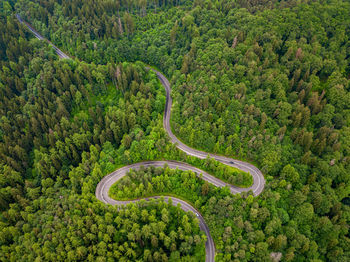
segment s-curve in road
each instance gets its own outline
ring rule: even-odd
[[[231,191],[233,193],[239,193],[251,190],[255,196],[259,195],[263,191],[265,183],[264,177],[261,171],[253,165],[249,163],[242,161],[230,158],[209,153],[197,150],[190,147],[181,142],[172,132],[170,124],[171,110],[172,104],[170,84],[167,78],[157,70],[152,69],[156,74],[166,91],[166,103],[163,120],[163,125],[169,136],[172,142],[181,150],[187,154],[193,156],[204,159],[208,156],[226,165],[234,167],[251,174],[253,178],[253,185],[248,188],[241,188],[230,185]]]
[[[265,183],[264,177],[260,170],[251,164],[246,162],[204,152],[189,147],[180,141],[172,132],[170,125],[171,108],[172,104],[170,84],[166,77],[156,70],[152,69],[157,75],[166,91],[166,103],[163,121],[163,125],[173,143],[181,150],[187,154],[193,156],[203,159],[209,156],[226,165],[232,166],[251,174],[253,178],[253,185],[249,188],[240,188],[230,185],[211,175],[197,168],[183,162],[171,161],[152,161],[142,162],[123,167],[104,177],[97,186],[96,191],[96,198],[107,204],[116,205],[126,205],[130,203],[140,201],[141,199],[126,201],[118,201],[109,197],[109,191],[112,185],[123,177],[132,169],[138,170],[142,166],[147,167],[151,166],[160,167],[168,166],[169,168],[195,172],[197,176],[217,187],[221,187],[228,186],[233,194],[251,190],[255,196],[259,195],[263,190]],[[179,204],[184,211],[191,211],[195,213],[199,220],[200,229],[204,231],[207,237],[206,248],[206,261],[215,261],[215,246],[208,227],[205,222],[202,216],[196,209],[186,202],[180,199],[172,197],[172,204],[176,206]],[[145,198],[145,200],[156,199],[161,198],[156,196],[157,197]],[[163,197],[166,202],[169,200],[169,197]]]
[[[148,167],[152,166],[157,167],[163,167],[165,165],[172,169],[178,169],[186,171],[190,170],[194,172],[198,175],[202,174],[203,179],[215,185],[221,187],[226,185],[225,183],[212,176],[201,170],[192,166],[182,162],[172,161],[149,161],[145,162],[142,162],[123,167],[106,176],[101,180],[97,186],[96,191],[96,197],[101,201],[107,204],[122,206],[130,203],[134,203],[140,201],[141,199],[126,201],[118,201],[113,199],[109,197],[109,191],[112,185],[125,176],[131,169],[136,170],[140,169],[141,166]],[[201,230],[205,233],[207,237],[206,248],[206,261],[214,261],[215,255],[215,246],[212,238],[210,234],[209,229],[204,220],[202,216],[196,209],[186,202],[180,199],[171,196],[173,206],[177,206],[179,204],[181,205],[181,209],[186,212],[191,211],[196,214],[196,215],[199,220],[199,225]],[[163,198],[167,203],[170,197],[162,197],[154,196],[156,197],[142,198],[146,200]]]
[[[46,41],[47,42],[53,47],[58,55],[61,59],[70,59],[70,57],[66,54],[63,52],[52,43],[48,40],[42,36],[32,27],[26,22],[23,20],[19,14],[16,14],[16,16],[20,23],[23,24],[34,34],[37,39]]]

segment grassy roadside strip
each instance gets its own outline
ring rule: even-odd
[[[253,184],[253,178],[250,174],[239,169],[231,166],[226,165],[212,158],[208,158],[203,160],[192,156],[188,156],[188,160],[186,162],[209,173],[211,175],[231,185],[243,188],[250,188]],[[240,183],[237,178],[239,175],[242,179]],[[237,179],[236,182],[232,179]]]
[[[195,204],[189,200],[183,197],[173,193],[167,192],[162,192],[150,194],[145,194],[144,196],[136,198],[125,198],[127,197],[118,198],[116,194],[113,192],[111,192],[116,190],[113,190],[113,186],[112,186],[109,191],[108,195],[115,200],[120,201],[129,201],[142,200],[146,198],[159,197],[172,197],[177,198],[186,202],[196,209],[200,214],[200,212],[195,206]],[[162,198],[159,200],[163,200],[163,198]]]

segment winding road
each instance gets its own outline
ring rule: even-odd
[[[242,161],[201,151],[191,148],[180,141],[172,132],[170,122],[172,102],[170,84],[167,78],[157,70],[148,68],[149,70],[153,70],[156,74],[166,91],[166,103],[163,120],[163,125],[169,136],[171,142],[175,144],[177,148],[189,155],[204,159],[208,156],[226,165],[232,166],[251,174],[253,178],[253,185],[248,188],[240,188],[226,183],[202,170],[192,166],[186,163],[174,161],[147,161],[134,164],[120,168],[103,178],[96,187],[96,198],[104,203],[114,205],[126,205],[130,203],[140,201],[141,199],[126,201],[118,201],[109,197],[109,191],[112,185],[126,175],[131,169],[138,170],[142,166],[147,167],[151,166],[158,167],[164,167],[166,164],[169,168],[195,172],[197,176],[217,187],[223,187],[228,186],[232,194],[243,193],[241,192],[252,191],[255,196],[261,194],[264,188],[265,180],[261,171],[252,164]],[[211,262],[215,260],[215,245],[210,233],[209,229],[202,215],[192,206],[188,203],[175,197],[171,197],[173,206],[181,205],[181,209],[185,211],[192,211],[198,217],[200,229],[207,235],[206,249],[206,261]],[[63,59],[71,58],[63,52],[49,41],[42,36],[33,28],[21,18],[19,14],[16,14],[17,19],[29,29],[38,39],[47,41],[56,51],[59,57]],[[142,198],[146,200],[163,198],[167,203],[170,197],[157,197]]]
[[[126,201],[118,201],[109,197],[109,191],[112,185],[126,175],[132,169],[137,170],[142,166],[147,167],[151,166],[160,167],[168,166],[169,168],[195,172],[197,176],[217,187],[223,187],[228,186],[232,194],[243,193],[241,192],[252,191],[255,196],[259,195],[263,191],[265,183],[264,177],[261,171],[252,164],[238,160],[201,151],[191,148],[180,141],[172,132],[170,124],[171,110],[172,102],[170,84],[167,78],[158,71],[154,69],[149,69],[154,71],[162,84],[166,91],[166,102],[163,120],[163,126],[169,135],[171,142],[175,144],[177,148],[189,155],[204,159],[208,156],[226,165],[232,166],[251,174],[253,178],[253,185],[248,188],[240,188],[226,183],[202,170],[182,162],[172,161],[149,161],[137,163],[123,167],[104,177],[97,186],[96,191],[96,197],[102,202],[113,205],[126,205],[132,202],[140,201],[141,199]],[[191,211],[198,215],[200,229],[204,231],[207,237],[206,248],[206,261],[211,262],[215,260],[215,245],[211,236],[209,229],[200,213],[196,209],[186,202],[180,199],[172,197],[172,202],[175,206],[179,203],[184,211]],[[161,197],[153,197],[149,198],[142,198],[147,200],[152,199],[158,199]],[[164,201],[168,201],[169,197],[164,197]]]

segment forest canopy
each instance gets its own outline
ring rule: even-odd
[[[167,159],[187,162],[233,184],[249,186],[251,176],[234,171],[211,159],[200,160],[186,155],[170,143],[162,125],[162,116],[165,104],[165,91],[154,73],[145,67],[151,65],[162,71],[171,82],[173,103],[171,123],[174,134],[185,143],[194,148],[251,162],[261,169],[267,179],[264,191],[258,198],[250,194],[232,195],[227,188],[215,188],[188,172],[151,168],[132,172],[112,188],[113,197],[123,199],[166,193],[186,199],[200,211],[208,225],[216,246],[216,261],[268,261],[281,252],[281,261],[347,261],[350,256],[349,230],[350,158],[350,2],[340,0],[292,1],[258,0],[181,1],[67,0],[12,0],[0,2],[0,256],[6,261],[114,261],[204,261],[205,238],[194,215],[162,202],[133,204],[121,209],[100,203],[95,196],[96,186],[103,176],[122,166],[145,160]],[[16,18],[17,13],[46,38],[74,58],[62,61],[48,44],[35,38]]]

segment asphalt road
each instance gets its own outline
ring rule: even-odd
[[[248,188],[239,188],[226,183],[204,171],[183,162],[171,161],[150,161],[142,162],[123,167],[104,177],[97,186],[96,191],[96,197],[103,202],[112,205],[126,205],[132,202],[140,201],[140,199],[128,201],[118,201],[109,197],[109,190],[111,186],[127,174],[132,169],[138,170],[142,166],[149,167],[147,166],[164,167],[164,164],[173,169],[188,170],[194,172],[201,178],[217,187],[221,187],[228,186],[233,194],[239,193],[247,191],[252,191],[255,196],[259,195],[263,191],[265,183],[264,177],[260,170],[251,164],[246,162],[197,150],[189,147],[183,143],[173,134],[170,126],[171,108],[172,104],[170,84],[166,77],[156,70],[152,69],[157,75],[166,91],[166,103],[163,120],[163,125],[173,143],[181,150],[187,154],[203,159],[209,156],[226,165],[232,166],[251,174],[253,178],[253,185]],[[183,211],[191,211],[195,213],[199,220],[200,229],[204,231],[207,237],[206,248],[206,261],[211,262],[215,260],[215,245],[211,236],[209,229],[200,213],[192,206],[183,200],[172,197],[173,203],[176,206],[179,202]],[[152,199],[158,199],[161,197],[154,197],[150,198],[143,198],[147,200]],[[168,201],[169,197],[163,197],[165,201]]]
[[[118,201],[109,197],[109,190],[111,186],[127,174],[132,169],[137,170],[142,166],[149,167],[147,166],[164,167],[166,164],[169,168],[195,172],[201,178],[217,187],[221,187],[228,186],[233,194],[239,193],[251,190],[256,197],[263,191],[265,183],[264,177],[260,170],[250,163],[197,150],[187,146],[183,143],[173,134],[170,126],[171,108],[172,104],[170,84],[167,78],[155,69],[152,69],[160,80],[166,91],[166,104],[163,121],[163,125],[173,143],[182,151],[189,155],[204,159],[209,156],[226,165],[232,166],[251,174],[253,178],[253,185],[248,188],[239,188],[226,183],[197,168],[182,162],[172,161],[150,161],[142,162],[123,167],[104,177],[97,186],[96,191],[96,198],[107,204],[123,206],[133,202],[139,202],[141,199],[126,201]],[[186,202],[175,197],[171,197],[173,206],[181,205],[181,209],[195,213],[199,221],[200,229],[207,235],[206,250],[206,261],[211,262],[215,260],[215,245],[211,236],[209,229],[200,213],[196,209]],[[17,19],[23,24],[40,40],[45,40],[54,48],[61,59],[70,59],[70,57],[41,35],[33,28],[21,18],[19,14],[16,14]],[[167,203],[170,197],[162,196],[156,196],[149,198],[143,198],[146,200],[163,198]]]
[[[96,191],[96,197],[101,201],[107,204],[122,206],[120,205],[126,205],[133,202],[138,202],[139,200],[122,201],[118,201],[109,197],[109,191],[111,186],[127,174],[131,169],[138,170],[142,166],[147,167],[151,166],[158,167],[164,167],[166,165],[172,169],[189,170],[195,172],[197,175],[202,174],[203,179],[204,179],[216,186],[222,187],[226,185],[225,183],[218,179],[199,169],[187,164],[182,162],[172,161],[145,161],[147,162],[142,162],[123,167],[106,176],[101,180],[97,186]],[[199,221],[199,225],[201,230],[205,233],[207,237],[206,248],[206,261],[214,261],[215,253],[215,246],[208,227],[204,219],[200,213],[193,207],[188,203],[180,199],[171,196],[173,206],[177,206],[179,204],[181,205],[181,209],[186,212],[191,211],[196,214]],[[146,200],[163,198],[167,203],[169,198],[170,197],[159,197],[155,197],[147,198],[142,198]]]
[[[204,159],[209,155],[209,156],[226,165],[232,166],[251,174],[253,178],[253,185],[248,188],[241,188],[233,186],[230,186],[232,193],[239,193],[251,190],[255,196],[259,195],[263,191],[265,183],[264,177],[261,171],[253,165],[247,162],[242,161],[201,151],[192,148],[186,145],[179,140],[172,132],[170,124],[171,110],[172,103],[171,94],[170,84],[166,77],[155,69],[151,69],[154,71],[164,87],[166,91],[166,103],[163,120],[163,125],[169,136],[171,140],[178,148],[187,154],[193,156]]]
[[[16,14],[16,16],[20,23],[23,24],[34,34],[37,39],[46,41],[47,42],[53,47],[58,55],[61,59],[70,59],[70,57],[58,48],[52,43],[48,40],[42,36],[32,27],[26,22],[21,18],[19,14]]]

